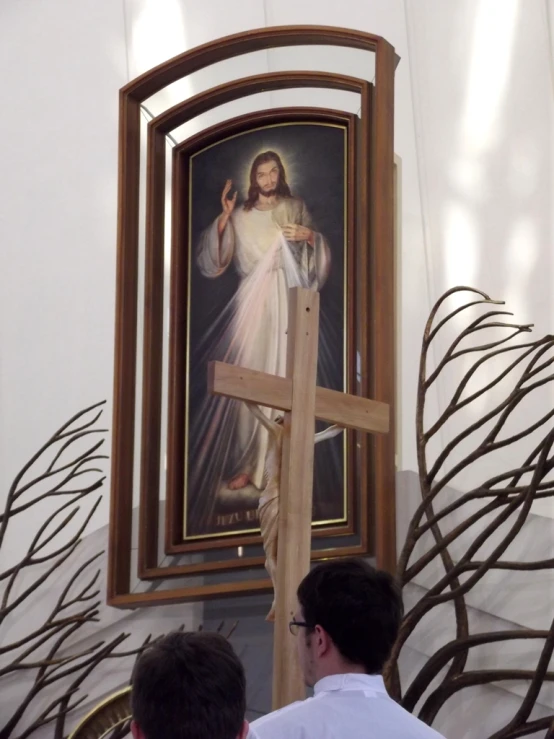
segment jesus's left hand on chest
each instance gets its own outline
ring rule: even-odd
[[[285,238],[288,241],[298,242],[305,241],[313,246],[313,231],[307,227],[295,224],[288,224],[283,227],[282,231]]]

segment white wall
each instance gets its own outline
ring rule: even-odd
[[[65,421],[80,409],[102,399],[111,400],[114,312],[118,89],[127,79],[122,6],[105,0],[36,3],[25,0],[20,3],[3,3],[0,7],[0,61],[3,72],[3,112],[0,123],[2,174],[0,205],[0,308],[1,362],[0,385],[0,485],[3,496],[13,476],[30,455]],[[107,508],[105,504],[97,522],[106,521]],[[111,406],[105,421],[110,424]]]
[[[400,0],[374,0],[368,3],[351,0],[338,4],[288,0],[262,3],[257,0],[249,0],[230,11],[224,0],[210,0],[207,8],[190,0],[129,0],[125,3],[130,75],[134,77],[181,50],[229,34],[266,25],[303,24],[346,26],[382,35],[393,44],[401,59],[396,74],[395,150],[402,161],[401,255],[399,259],[398,295],[400,336],[399,354],[404,360],[399,372],[399,392],[405,417],[413,418],[415,405],[415,388],[412,358],[418,354],[422,329],[430,307],[425,261],[411,84],[411,73],[404,5]],[[238,76],[248,76],[253,73],[286,69],[308,69],[336,71],[361,77],[374,67],[373,56],[354,50],[300,47],[245,55],[194,74],[189,82],[177,84],[146,101],[149,110],[158,113],[177,100]],[[357,97],[349,93],[305,89],[261,94],[226,105],[215,111],[203,115],[186,127],[187,134],[232,115],[236,115],[261,107],[277,107],[281,105],[318,105],[344,107],[357,113],[359,104]],[[412,424],[399,423],[399,467],[413,469],[416,463],[414,435]],[[417,282],[411,278],[416,272],[420,277]]]
[[[392,42],[403,59],[397,71],[397,104],[396,148],[403,161],[403,242],[402,269],[406,276],[421,263],[422,243],[407,42],[402,2],[342,3],[340,9],[309,3],[262,3],[252,0],[232,9],[219,0],[204,4],[174,0],[137,0],[120,5],[101,1],[86,5],[52,0],[37,8],[34,3],[3,4],[0,10],[1,60],[9,73],[4,82],[5,115],[1,121],[3,166],[0,230],[2,257],[0,308],[2,341],[0,395],[3,410],[0,429],[0,471],[3,491],[30,452],[75,411],[102,398],[108,399],[107,420],[111,418],[117,163],[117,90],[130,78],[182,50],[224,34],[268,24],[310,23],[347,24],[383,35]],[[403,311],[404,351],[408,357],[416,348],[427,304],[421,305],[420,287],[406,277],[400,293],[403,305],[419,309]],[[204,78],[195,77],[189,93],[215,82],[204,73]],[[406,467],[414,463],[410,430],[402,447],[407,450]],[[251,59],[234,61],[239,74],[251,74]],[[403,397],[410,408],[413,394],[412,383],[403,381]],[[107,522],[106,502],[95,519],[98,527]],[[349,65],[339,53],[333,63]],[[280,60],[263,60],[265,69]]]
[[[517,323],[534,322],[536,338],[554,329],[554,304],[552,300],[554,215],[554,128],[552,42],[548,20],[549,3],[485,0],[443,3],[438,0],[407,0],[405,7],[411,67],[418,168],[424,232],[427,276],[433,301],[448,289],[461,284],[480,288],[496,299],[505,299]],[[548,571],[528,573],[492,572],[467,598],[473,631],[521,627],[548,628],[554,609],[554,578]],[[449,737],[487,736],[515,713],[513,695],[524,695],[525,684],[503,683],[498,694],[494,688],[479,691],[496,710],[482,713],[475,691],[464,691],[439,714],[436,725]],[[540,560],[552,557],[552,502],[536,505],[521,535],[508,551],[505,559]],[[531,443],[521,443],[457,477],[443,497],[443,503],[495,473],[521,465]],[[489,650],[474,650],[469,663],[472,668],[510,667],[533,669],[538,657],[537,644],[530,648],[514,642]],[[409,643],[412,649],[428,655],[453,636],[454,616],[445,606],[424,622]],[[454,434],[478,419],[500,394],[492,392],[474,407],[469,407],[439,433],[438,449],[442,449]],[[554,394],[552,388],[533,397],[517,420],[520,430],[553,406]],[[436,401],[443,410],[461,376],[469,367],[469,357],[438,381]],[[399,487],[407,503],[399,509],[399,523],[403,527],[417,498],[417,480],[408,474]],[[552,693],[544,688],[535,715],[551,713]],[[415,581],[424,588],[437,580],[437,568],[426,568]],[[479,376],[484,385],[495,377],[500,363],[494,363]],[[439,358],[447,347],[446,338],[438,341],[433,359]],[[466,547],[479,531],[475,526],[462,541]],[[411,656],[412,663],[421,665],[424,658]]]
[[[399,343],[400,443],[399,470],[416,469],[414,422],[416,369],[423,324],[433,301],[448,287],[464,282],[506,298],[522,320],[533,320],[539,331],[553,330],[552,185],[552,49],[547,20],[553,4],[537,0],[466,0],[453,4],[435,0],[344,0],[340,4],[306,0],[250,0],[230,6],[226,0],[126,0],[122,4],[101,0],[48,0],[39,4],[21,0],[0,5],[0,60],[4,73],[0,142],[3,173],[0,186],[0,488],[3,492],[23,462],[73,412],[104,397],[108,400],[107,421],[111,418],[115,257],[118,89],[131,77],[185,49],[226,34],[265,25],[303,23],[349,26],[386,36],[401,57],[396,78],[396,151],[402,160],[402,199],[399,292]],[[226,68],[198,74],[182,92],[187,95],[221,81],[227,74],[252,74],[252,59],[237,59]],[[28,518],[15,525],[2,561],[14,560],[32,523]],[[275,53],[254,59],[257,72],[275,68],[278,63],[297,65],[297,56]],[[107,523],[107,497],[92,524],[95,529]],[[338,53],[328,61],[350,67],[354,59]],[[429,399],[435,409],[446,388]],[[304,53],[305,68],[320,60]],[[407,506],[400,501],[400,524]],[[271,96],[270,105],[284,98]]]
[[[551,286],[554,275],[553,245],[554,227],[554,138],[553,75],[546,3],[540,0],[522,1],[470,0],[452,5],[430,0],[405,4],[411,54],[420,182],[430,285],[435,298],[454,285],[468,285],[482,289],[496,299],[504,299],[516,322],[534,322],[537,337],[554,330],[554,305]],[[444,380],[439,383],[439,393],[444,407],[450,387],[459,377],[461,366],[448,386]],[[538,394],[529,414],[554,401],[552,389],[545,398]],[[511,449],[498,455],[498,468],[509,469]],[[459,414],[464,424],[474,420],[483,407]],[[470,473],[456,482],[463,488],[476,480]],[[443,445],[460,426],[455,424],[441,438]],[[491,380],[497,367],[492,365],[482,379]],[[440,352],[447,346],[439,343]]]
[[[59,0],[38,4],[24,1],[0,6],[0,59],[4,71],[4,111],[0,124],[3,172],[0,188],[0,242],[1,246],[0,299],[1,364],[0,369],[0,489],[6,492],[14,474],[51,433],[77,410],[106,397],[105,421],[109,427],[111,415],[115,270],[118,89],[130,78],[184,49],[225,34],[263,25],[286,23],[344,24],[385,35],[404,59],[398,71],[398,153],[403,157],[406,188],[404,202],[410,222],[404,226],[404,239],[410,246],[407,258],[417,263],[418,214],[417,179],[403,6],[401,2],[343,3],[340,10],[309,3],[261,3],[256,0],[240,4],[163,1],[114,3],[103,0],[81,3]],[[1,563],[5,567],[20,558],[32,532],[52,508],[47,504],[12,522]],[[150,625],[152,631],[163,631],[175,620],[194,625],[200,619],[197,611],[182,608],[170,619],[165,611],[150,612],[145,625],[132,627],[138,636]],[[215,84],[231,72],[228,65],[209,74],[197,75],[184,94]],[[103,616],[102,639],[127,626],[114,613]],[[104,538],[108,509],[106,496],[90,527]],[[229,63],[237,75],[251,74],[252,58]],[[17,638],[32,621],[10,623],[5,639]],[[90,699],[119,682],[121,675],[94,686]],[[274,68],[284,55],[263,55],[262,70]],[[316,60],[312,51],[305,67],[335,63],[320,53]],[[336,58],[352,72],[352,56]],[[293,66],[301,65],[292,53],[283,63]],[[55,590],[34,607],[46,608]],[[3,701],[12,702],[14,692],[3,691]],[[269,104],[281,104],[283,98],[276,94]],[[93,534],[86,551],[98,540]]]

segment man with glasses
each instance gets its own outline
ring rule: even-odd
[[[375,569],[361,559],[328,561],[316,567],[304,578],[297,591],[298,607],[289,627],[297,642],[298,657],[307,687],[314,687],[314,697],[288,706],[253,722],[252,727],[257,739],[343,739],[441,739],[438,733],[407,712],[388,696],[382,677],[382,671],[397,636],[403,613],[403,608],[400,590],[391,576]]]

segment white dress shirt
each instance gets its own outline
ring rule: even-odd
[[[338,674],[326,677],[316,683],[313,698],[294,703],[258,719],[251,724],[249,739],[442,739],[437,732],[406,711],[388,696],[381,676],[361,674]]]

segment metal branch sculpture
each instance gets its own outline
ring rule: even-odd
[[[527,680],[527,690],[515,715],[489,739],[513,739],[546,729],[546,737],[554,737],[554,715],[538,719],[530,718],[542,684],[554,679],[549,667],[554,648],[554,624],[547,615],[544,630],[522,628],[484,633],[471,632],[466,595],[493,570],[527,571],[553,569],[554,559],[519,562],[504,558],[507,548],[519,537],[526,535],[522,530],[535,501],[554,496],[553,409],[550,402],[536,420],[523,424],[514,417],[524,400],[554,381],[553,335],[525,343],[513,340],[533,327],[508,321],[508,311],[487,308],[504,304],[490,299],[484,292],[460,286],[447,292],[434,307],[425,328],[419,372],[416,422],[418,464],[422,500],[410,521],[407,536],[399,560],[398,575],[402,588],[413,582],[430,565],[440,568],[428,591],[406,614],[386,674],[389,689],[408,711],[415,712],[430,725],[450,697],[464,688],[510,680]],[[405,643],[427,615],[444,602],[452,604],[455,616],[455,638],[448,641],[430,658],[403,692],[398,675],[398,657]],[[466,670],[470,650],[481,645],[506,643],[515,640],[542,640],[542,650],[534,670],[501,669]],[[456,478],[500,449],[508,449],[515,460],[532,440],[532,449],[510,471],[501,470],[445,504],[443,493]],[[432,423],[426,424],[428,393],[456,361],[470,364],[445,408]],[[437,334],[443,334],[472,311],[480,312],[447,345],[433,372],[428,369],[432,352],[436,354]],[[487,403],[492,406],[484,411],[477,409],[468,423],[447,433],[448,424],[459,424],[462,408],[470,412],[475,402]],[[436,317],[446,300],[453,297],[468,299],[438,321]],[[476,376],[487,368],[493,379],[479,386]],[[430,447],[441,430],[444,434],[437,454],[431,454]],[[509,384],[512,371],[520,374],[515,384]],[[488,337],[471,345],[470,338]]]
[[[4,711],[0,719],[0,739],[26,739],[47,725],[53,726],[52,739],[65,739],[68,734],[68,714],[81,705],[88,697],[84,690],[86,681],[100,664],[109,659],[129,658],[129,678],[132,672],[133,660],[152,643],[151,635],[138,647],[123,652],[120,648],[130,635],[122,633],[108,641],[98,641],[86,649],[75,645],[85,626],[99,622],[101,602],[97,585],[101,570],[91,571],[91,567],[104,552],[98,552],[71,572],[64,582],[63,576],[100,501],[100,496],[90,503],[82,521],[77,523],[82,501],[88,503],[94,493],[102,487],[105,478],[97,462],[108,459],[101,451],[106,430],[95,427],[103,412],[103,402],[80,411],[58,430],[23,467],[9,489],[4,510],[0,517],[0,549],[6,545],[10,523],[19,514],[40,506],[45,500],[54,498],[61,502],[32,535],[26,552],[15,564],[0,572],[3,591],[0,603],[0,692],[13,680],[22,687],[8,717]],[[111,739],[120,739],[129,734],[129,689],[124,689],[104,702],[114,711],[103,712],[98,706],[71,736],[80,739],[102,736]],[[4,636],[12,623],[33,610],[33,600],[56,587],[55,578],[62,573],[62,582],[56,602],[38,623],[21,636],[10,641]],[[234,624],[225,636],[229,638],[238,624]],[[121,721],[113,720],[115,714],[124,716]]]
[[[88,697],[82,693],[83,683],[103,660],[137,655],[144,646],[125,652],[118,650],[129,635],[123,633],[107,642],[100,641],[87,648],[71,647],[83,627],[98,621],[101,603],[96,585],[101,571],[89,572],[102,552],[92,556],[69,576],[54,605],[29,632],[10,642],[5,639],[6,628],[32,609],[34,597],[41,595],[66,568],[79,545],[83,534],[99,503],[99,497],[90,504],[83,520],[71,534],[71,524],[77,521],[81,502],[88,502],[105,481],[97,462],[108,458],[100,452],[104,439],[94,440],[107,430],[95,427],[102,413],[102,402],[78,413],[59,429],[24,466],[9,489],[4,511],[0,516],[0,547],[5,545],[10,523],[20,514],[52,498],[60,501],[59,505],[37,529],[26,552],[16,564],[0,572],[3,592],[0,604],[0,681],[0,689],[15,677],[23,687],[10,716],[3,714],[0,739],[25,739],[47,724],[53,725],[52,739],[62,739],[67,735],[66,724],[67,715]]]

